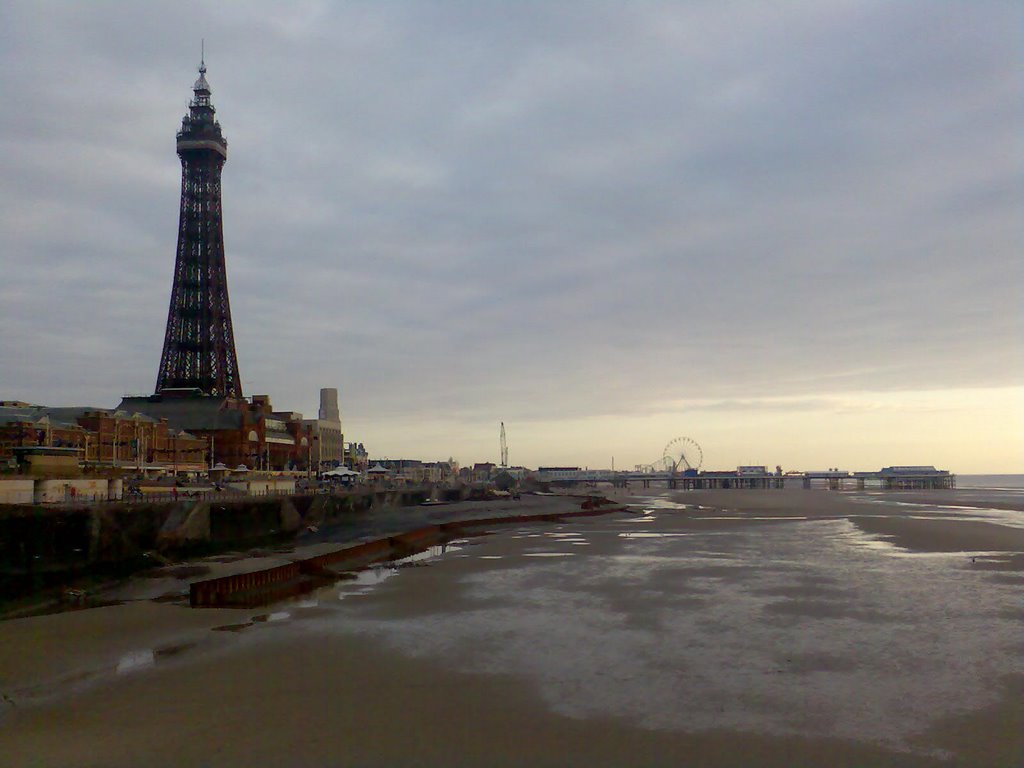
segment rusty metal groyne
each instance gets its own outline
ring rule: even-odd
[[[300,559],[284,565],[194,582],[190,585],[189,602],[192,607],[241,606],[270,602],[276,598],[300,594],[339,577],[342,572],[362,569],[372,564],[406,557],[438,544],[467,535],[473,535],[478,529],[499,525],[562,521],[566,518],[601,515],[626,510],[621,506],[602,506],[602,502],[589,499],[583,502],[580,510],[532,515],[514,515],[472,519],[431,525],[341,548],[335,551]]]
[[[190,588],[190,605],[195,606],[225,605],[228,596],[236,593],[263,589],[301,578],[300,562],[294,562],[287,564],[261,570],[231,575],[192,584]]]

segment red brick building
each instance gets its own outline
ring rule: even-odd
[[[158,394],[144,397],[127,397],[122,400],[120,410],[145,414],[153,418],[165,420],[173,428],[180,429],[204,441],[210,463],[222,463],[231,468],[243,465],[249,469],[266,470],[307,470],[310,460],[311,428],[302,424],[302,414],[287,412],[274,412],[268,396],[254,395],[251,400],[203,395],[191,390],[180,392],[165,390]]]
[[[43,446],[80,449],[85,465],[112,467],[128,467],[162,465],[172,469],[199,469],[205,466],[208,446],[202,439],[171,426],[166,419],[156,418],[137,412],[86,407],[50,407],[8,401],[0,403],[0,460],[10,460],[15,447]]]

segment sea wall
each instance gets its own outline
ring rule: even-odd
[[[88,501],[101,501],[120,498],[122,483],[121,479],[93,478],[72,478],[70,479],[40,479],[35,481],[33,500],[35,504],[46,503],[62,503],[73,502],[77,500]]]
[[[164,559],[196,553],[220,551],[276,540],[288,540],[310,526],[332,526],[373,512],[377,509],[417,505],[432,497],[433,489],[424,487],[398,490],[360,490],[339,494],[256,497],[227,497],[217,501],[184,499],[162,502],[67,504],[57,507],[43,505],[0,504],[0,601],[17,598],[85,576],[120,576],[157,564]]]
[[[34,497],[35,481],[31,478],[0,478],[0,505],[11,504],[29,504],[33,503]]]
[[[120,499],[123,491],[123,481],[117,478],[47,477],[22,477],[0,477],[0,507],[7,504],[80,503]]]

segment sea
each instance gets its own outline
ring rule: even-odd
[[[1006,504],[1024,501],[1024,474],[997,474],[977,475],[968,474],[956,476],[957,489],[962,492],[966,491],[971,494],[970,498],[985,499],[995,504]]]
[[[1024,491],[1024,474],[957,474],[957,488],[982,489],[987,489],[1003,491]]]

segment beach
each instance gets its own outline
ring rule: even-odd
[[[630,511],[553,523],[516,523],[457,540],[401,567],[379,566],[306,596],[254,609],[193,609],[175,601],[153,601],[170,581],[135,579],[119,588],[120,605],[0,622],[0,738],[8,764],[49,766],[210,765],[777,765],[1004,766],[1024,762],[1024,505],[1012,500],[990,504],[982,491],[880,493],[789,490],[680,492],[601,489]],[[565,508],[564,498],[534,497],[530,509]],[[221,567],[245,567],[243,558]]]

